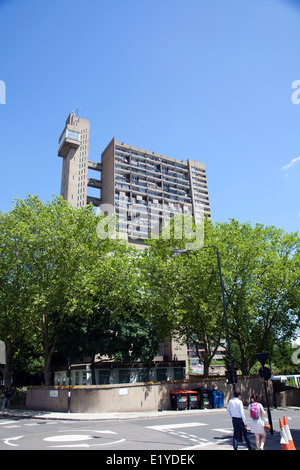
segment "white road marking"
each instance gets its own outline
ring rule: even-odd
[[[85,428],[85,431],[91,433],[91,432],[95,433],[106,434],[118,434],[118,433],[113,431],[107,430],[86,430]],[[72,430],[68,430],[68,432],[75,432],[82,431],[79,429],[76,429]],[[61,430],[62,431],[57,431],[60,432],[66,432]]]
[[[156,430],[162,432],[167,432],[171,435],[175,435],[179,438],[189,439],[192,443],[197,443],[187,447],[183,447],[181,450],[197,449],[209,445],[213,445],[213,443],[204,438],[199,437],[193,434],[188,433],[183,431],[174,431],[183,428],[197,427],[204,426],[208,426],[208,423],[194,422],[187,422],[189,423],[165,424],[163,425],[149,426],[146,428]]]
[[[113,445],[124,442],[127,440],[125,439],[119,439],[121,440],[106,443],[88,444],[87,443],[83,444],[68,444],[62,445],[50,446],[48,447],[55,448],[63,448],[79,447],[83,447],[87,448],[89,447],[104,446]]]
[[[215,446],[217,445],[226,443],[227,441],[231,441],[231,438],[224,438],[220,440],[217,443],[215,442],[208,441],[200,443],[200,444],[187,447],[184,447],[178,450],[195,450],[203,448],[201,447],[211,446]]]
[[[189,423],[167,424],[151,426],[146,426],[146,428],[160,431],[177,429],[184,428],[197,427],[201,426],[205,426],[209,425],[207,423],[191,422]]]
[[[68,444],[68,442],[73,442],[78,441],[76,442],[91,440],[97,440],[98,436],[87,434],[73,434],[75,435],[68,434],[63,435],[57,435],[48,437],[43,439],[44,441],[49,442],[57,442],[62,444],[53,445],[48,447],[55,448],[71,448],[76,447],[85,448],[101,446],[106,446],[120,443],[126,441],[126,439],[121,439],[116,441],[110,442],[99,442],[99,440],[96,444],[90,443],[80,443]],[[107,430],[85,430],[86,432],[93,433],[105,434],[114,435],[119,433],[113,431]],[[68,431],[76,432],[81,431],[77,429]],[[61,432],[67,432],[65,431],[58,431]]]
[[[78,441],[94,439],[94,436],[86,435],[82,435],[77,434],[73,435],[67,435],[53,436],[45,438],[42,440],[49,442],[47,441],[54,442],[52,441],[61,442],[65,442]]]
[[[18,444],[15,444],[9,441],[21,439],[21,438],[25,436],[17,436],[15,437],[14,437],[3,439],[4,440],[4,444],[11,446],[18,446]]]
[[[13,428],[18,428],[22,426],[20,425],[6,425],[2,427],[5,428],[10,429]]]

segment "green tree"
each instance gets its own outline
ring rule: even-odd
[[[296,349],[291,342],[281,341],[276,344],[271,344],[271,351],[270,349],[272,371],[274,375],[278,375],[282,374],[284,375],[299,374],[300,369],[298,364],[293,363],[292,358],[293,354]]]
[[[220,254],[231,342],[233,347],[235,366],[241,370],[243,374],[248,374],[256,360],[255,353],[266,349],[266,336],[276,341],[282,339],[291,339],[297,332],[299,324],[300,305],[299,300],[300,284],[299,254],[300,240],[298,234],[288,234],[279,229],[258,224],[252,227],[250,223],[240,223],[235,220],[225,223],[213,224],[207,219],[204,226],[204,246],[177,259],[173,255],[174,249],[184,249],[188,244],[183,235],[180,240],[174,237],[175,230],[170,230],[171,236],[166,240],[162,236],[150,242],[151,248],[146,261],[145,277],[148,283],[149,295],[149,306],[156,321],[161,324],[164,332],[180,337],[185,341],[196,344],[196,351],[203,350],[204,354],[199,356],[203,360],[206,375],[210,364],[222,339],[226,341],[226,335],[216,254],[210,246],[218,247]]]
[[[13,363],[20,359],[23,349],[29,345],[34,348],[36,345],[36,336],[31,327],[29,319],[31,312],[29,307],[32,293],[32,285],[30,281],[29,273],[28,269],[29,255],[27,247],[27,229],[26,224],[16,219],[14,212],[0,213],[0,269],[1,273],[0,280],[0,339],[5,342],[6,348],[6,363],[3,368],[3,375],[6,386],[10,386],[13,367]]]
[[[205,377],[209,376],[209,367],[216,354],[221,343],[225,338],[224,312],[222,302],[222,295],[216,253],[215,249],[201,250],[189,253],[184,256],[190,258],[186,260],[181,257],[178,268],[178,291],[181,292],[181,301],[182,299],[180,320],[178,323],[178,335],[187,343],[194,345],[197,356],[203,364]]]
[[[2,215],[1,248],[6,257],[1,259],[6,271],[6,277],[1,286],[1,306],[0,329],[4,335],[3,340],[8,344],[12,344],[12,333],[7,331],[6,325],[12,318],[6,319],[5,312],[13,310],[13,323],[19,335],[28,332],[37,344],[42,346],[44,362],[44,376],[46,385],[51,384],[51,361],[55,348],[60,329],[65,321],[80,311],[85,314],[91,309],[90,298],[91,280],[97,265],[105,259],[108,252],[112,251],[117,242],[109,239],[99,240],[96,235],[96,227],[99,220],[91,206],[75,209],[60,197],[54,197],[52,202],[42,203],[37,196],[29,196],[24,200],[18,200],[10,213]],[[12,299],[10,304],[6,297],[9,291]]]
[[[160,327],[166,338],[170,337],[175,338],[183,344],[192,343],[200,360],[204,365],[204,376],[208,375],[209,367],[224,336],[224,323],[220,281],[216,254],[215,250],[204,250],[201,243],[195,248],[197,238],[195,225],[190,223],[189,217],[181,216],[174,217],[166,231],[170,236],[166,237],[164,232],[156,239],[149,242],[151,248],[145,257],[144,271],[145,281],[149,294],[149,313]],[[212,223],[206,218],[201,229],[205,230],[206,238],[212,230]],[[192,251],[178,257],[174,255],[174,250],[183,250],[190,247],[193,241]],[[190,226],[191,232],[187,238],[185,227],[186,223]]]
[[[292,338],[296,333],[299,323],[299,284],[300,280],[299,261],[299,254],[300,240],[298,234],[288,234],[279,229],[258,224],[253,227],[248,223],[240,223],[234,219],[227,223],[219,223],[214,227],[213,236],[214,243],[219,247],[222,263],[228,317],[231,338],[238,346],[239,355],[235,357],[235,362],[244,374],[248,374],[256,359],[254,354],[266,349],[266,336],[276,341],[280,338]]]
[[[91,309],[88,315],[75,315],[63,324],[57,346],[58,351],[65,356],[74,360],[90,357],[93,371],[96,355],[98,359],[131,362],[139,360],[150,362],[157,353],[159,345],[157,332],[153,324],[144,314],[144,297],[142,293],[142,281],[139,272],[139,267],[134,250],[129,249],[122,252],[116,251],[107,257],[105,269],[103,269],[103,263],[99,263],[93,280],[94,286],[92,290]]]

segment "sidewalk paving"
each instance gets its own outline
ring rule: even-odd
[[[220,413],[226,411],[226,407],[222,408],[200,409],[182,410],[178,411],[174,410],[152,411],[113,412],[105,413],[74,413],[37,410],[10,408],[11,409],[0,410],[0,417],[25,418],[55,420],[109,420],[132,419],[138,419],[159,417],[164,416],[201,415],[209,413]],[[290,406],[291,407],[278,408],[278,410],[286,411],[293,410],[300,410],[300,407]]]
[[[16,409],[6,409],[0,411],[0,417],[14,417],[19,419],[24,418],[55,420],[73,420],[77,421],[84,420],[90,421],[91,420],[111,420],[132,419],[155,418],[155,417],[168,416],[196,415],[200,414],[224,412],[225,408],[219,408],[217,409],[201,409],[183,410],[177,411],[173,410],[155,411],[126,412],[94,413],[75,413],[46,411],[38,410]]]

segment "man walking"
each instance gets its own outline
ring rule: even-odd
[[[247,446],[249,450],[253,450],[249,438],[247,434],[247,425],[245,416],[244,411],[243,404],[240,398],[241,394],[239,390],[235,390],[234,397],[230,400],[227,407],[227,411],[232,420],[234,433],[233,438],[233,447],[236,451],[238,447],[238,435],[240,430],[244,438]]]

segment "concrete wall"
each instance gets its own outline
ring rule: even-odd
[[[276,393],[276,402],[278,407],[295,406],[300,406],[300,389],[294,388],[296,389],[283,391]]]
[[[184,381],[176,382],[127,384],[94,386],[77,386],[71,387],[71,412],[91,413],[112,412],[141,411],[156,411],[160,408],[166,409],[171,409],[170,392],[173,390],[194,390],[199,387],[215,388],[221,390],[224,394],[224,402],[226,406],[233,393],[233,387],[225,382],[224,378],[220,379],[195,381]],[[67,412],[68,408],[68,387],[56,386],[50,387],[29,387],[27,392],[26,403],[27,408],[36,410]],[[251,393],[257,393],[260,397],[262,403],[266,407],[263,381],[260,377],[254,377],[239,378],[237,386],[242,392],[242,398],[245,406],[249,404],[249,398]],[[272,382],[268,381],[268,388],[269,404],[273,405],[273,397]]]
[[[115,203],[114,196],[115,198],[115,139],[113,138],[101,155],[101,162],[103,167],[102,174],[102,187],[101,196],[102,204],[108,204],[114,207]]]

